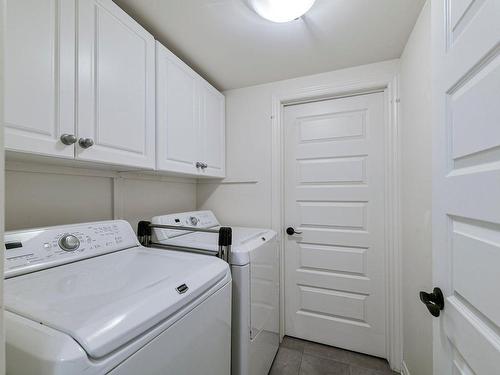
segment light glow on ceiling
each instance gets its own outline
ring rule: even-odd
[[[257,14],[264,18],[273,22],[280,23],[288,22],[296,19],[308,12],[316,0],[247,0],[249,4]]]

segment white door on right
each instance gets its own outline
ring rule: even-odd
[[[500,116],[500,0],[432,0],[434,90],[433,199],[433,245],[434,283],[444,293],[444,309],[434,321],[434,375],[468,374],[487,375],[500,374]]]
[[[296,230],[297,234],[285,234],[285,334],[334,346],[382,357],[386,357],[386,289],[385,266],[386,256],[385,235],[385,148],[384,93],[383,92],[284,107],[285,143],[285,222],[287,231]]]

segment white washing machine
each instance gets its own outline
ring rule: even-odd
[[[220,259],[182,252],[151,249],[140,246],[130,225],[124,221],[107,221],[28,230],[6,233],[4,298],[5,312],[7,374],[15,375],[32,374],[42,375],[115,374],[125,375],[150,374],[190,375],[199,374],[230,375],[231,305],[231,277],[228,265]]]
[[[279,344],[279,286],[278,245],[276,232],[268,229],[232,227],[232,243],[230,261],[233,281],[232,346],[232,375],[267,375],[277,352]],[[192,250],[196,251],[200,250],[217,253],[218,249],[218,234],[169,229],[153,228],[153,247],[155,242],[173,249]],[[153,217],[152,224],[187,226],[192,227],[217,229],[220,225],[212,211],[196,211]]]

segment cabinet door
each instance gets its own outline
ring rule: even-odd
[[[197,75],[185,64],[157,41],[157,100],[156,104],[157,118],[157,170],[189,174],[198,174],[196,163],[199,160],[198,140],[199,124],[199,104],[197,88]]]
[[[202,154],[201,158],[203,163],[208,166],[202,170],[201,174],[208,177],[225,177],[225,99],[223,95],[207,83],[203,81],[200,85],[200,97],[202,110],[201,111],[200,139]]]
[[[71,0],[7,0],[5,4],[4,55],[4,97],[5,149],[10,150],[73,158],[75,146],[63,144],[59,139],[62,134],[74,134],[74,97],[75,55],[74,51],[75,29],[75,2]]]
[[[144,168],[154,168],[154,83],[154,38],[110,0],[79,0],[78,15],[78,104],[77,123],[78,137],[83,139],[88,138],[93,141],[93,145],[87,148],[76,145],[76,155],[78,159]]]

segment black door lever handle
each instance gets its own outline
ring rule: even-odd
[[[292,227],[288,227],[286,230],[286,232],[288,235],[301,234],[302,234],[302,232],[298,232]]]
[[[444,309],[444,297],[442,293],[441,288],[434,288],[432,293],[427,293],[423,291],[419,292],[420,299],[426,306],[430,313],[435,317],[440,317],[440,311]]]

